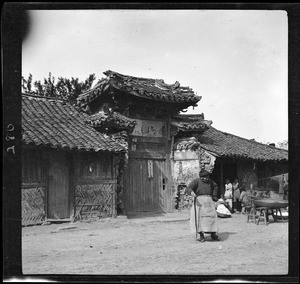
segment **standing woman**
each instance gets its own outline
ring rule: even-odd
[[[193,193],[195,196],[193,207],[191,209],[191,216],[190,223],[192,231],[193,231],[195,227],[200,236],[199,242],[205,242],[204,233],[210,234],[213,240],[219,240],[219,237],[217,236],[218,226],[217,222],[218,218],[216,210],[214,201],[218,201],[218,188],[216,183],[209,178],[209,172],[205,170],[201,170],[199,174],[199,178],[193,180],[188,186],[185,192],[190,195]]]
[[[232,190],[232,185],[229,179],[226,179],[225,182],[225,190],[224,197],[225,201],[229,207],[231,212],[232,214],[233,212],[232,195],[233,195]]]
[[[233,186],[233,211],[235,207],[236,211],[240,212],[241,210],[240,199],[239,201],[240,195],[240,189],[238,179],[236,178],[233,183],[232,188]]]

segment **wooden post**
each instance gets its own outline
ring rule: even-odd
[[[221,191],[221,198],[224,194],[224,188],[223,181],[224,183],[223,176],[223,162],[224,161],[220,160],[220,175],[221,187],[220,185]]]
[[[172,160],[172,154],[173,140],[171,136],[171,118],[170,114],[168,115],[167,124],[166,147],[166,153],[165,172],[165,176],[167,181],[165,185],[165,190],[164,194],[165,196],[166,202],[164,202],[164,211],[169,212],[173,211],[172,210],[172,183],[173,179],[172,172],[171,166],[172,168],[171,158]]]
[[[71,222],[74,222],[75,216],[75,205],[76,207],[75,200],[75,184],[74,180],[75,176],[75,163],[74,154],[70,153],[67,153],[67,162],[69,169],[69,204],[70,216]]]
[[[251,205],[253,205],[253,201],[252,194],[253,183],[250,183],[250,191],[251,201]]]
[[[284,179],[284,175],[283,174],[279,182],[279,195],[282,196],[283,194]]]
[[[117,217],[116,202],[117,194],[116,190],[117,192],[116,187],[116,182],[114,182],[112,188],[112,216],[110,217],[115,218]]]
[[[49,151],[45,151],[45,160],[46,162],[44,163],[45,169],[45,195],[44,199],[45,205],[44,203],[45,213],[45,222],[47,222],[48,214],[48,204],[49,186],[49,175],[50,163],[49,156],[50,158]]]
[[[117,186],[118,182],[117,178],[118,172],[118,163],[120,162],[119,157],[117,157],[114,155],[112,155],[112,175],[112,179],[114,180],[113,191],[114,192],[113,199],[113,208],[112,217],[115,218],[117,217],[117,206],[118,194],[118,190]]]
[[[171,194],[170,207],[170,211],[173,212],[175,208],[173,207],[174,201],[174,190],[177,191],[176,185],[174,183],[174,153],[173,149],[174,143],[174,135],[172,135],[171,142],[171,147],[170,151],[171,151],[169,156],[170,162],[170,183],[171,191],[170,189]]]

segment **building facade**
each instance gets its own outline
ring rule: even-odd
[[[94,128],[85,123],[85,116],[69,104],[61,100],[23,95],[22,102],[22,225],[40,224],[44,222],[73,221],[87,219],[100,218],[106,216],[115,216],[117,212],[117,190],[119,167],[125,153],[125,149],[111,137],[97,132]]]

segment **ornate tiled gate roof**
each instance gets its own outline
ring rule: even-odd
[[[177,81],[173,84],[167,84],[161,79],[152,79],[136,77],[125,75],[109,70],[103,73],[108,76],[100,80],[94,88],[80,95],[77,100],[79,106],[84,106],[100,97],[110,88],[112,88],[132,95],[138,97],[151,100],[179,104],[183,104],[192,106],[196,106],[196,102],[200,101],[201,97],[196,95],[192,89],[188,87],[184,87]]]

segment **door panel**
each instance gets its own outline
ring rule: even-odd
[[[158,193],[158,197],[159,197],[158,201],[158,205],[160,210],[164,211],[164,194],[166,183],[165,171],[164,166],[165,168],[165,162],[160,160],[156,160],[155,162],[154,160],[154,169],[155,183],[154,187],[157,189]]]
[[[158,161],[155,161],[155,166],[159,183],[158,185],[159,191],[159,205],[161,210],[165,212],[172,212],[173,205],[172,200],[172,186],[170,181],[168,177],[169,177],[170,169],[168,170],[169,165],[164,161],[160,160],[156,160]]]
[[[130,159],[127,169],[127,173],[125,179],[125,208],[126,212],[149,212],[162,211],[164,206],[163,183],[165,160],[133,159]]]
[[[48,208],[47,213],[47,218],[52,219],[59,219],[70,218],[69,193],[69,170],[65,153],[53,153],[50,158],[49,177],[49,183],[47,199]]]

